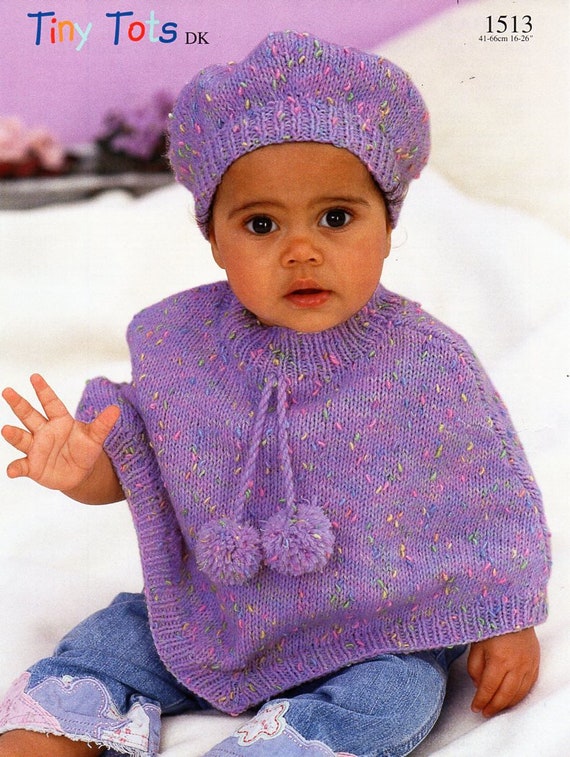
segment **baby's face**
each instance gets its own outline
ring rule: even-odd
[[[390,228],[383,199],[370,174],[361,161],[349,152],[327,144],[293,143],[263,147],[240,158],[230,166],[218,187],[210,227],[210,240],[215,260],[226,272],[229,283],[236,296],[263,324],[281,326],[302,332],[317,332],[333,327],[351,317],[369,301],[380,280],[383,264],[390,251]]]

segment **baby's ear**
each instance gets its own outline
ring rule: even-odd
[[[225,269],[225,265],[219,248],[216,241],[216,237],[213,223],[210,221],[208,233],[208,237],[210,244],[212,255],[216,263],[221,269]]]
[[[386,233],[386,250],[385,259],[389,257],[391,250],[391,246],[392,232],[393,228],[389,220],[387,220]]]

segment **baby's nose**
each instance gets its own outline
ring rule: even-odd
[[[307,234],[294,234],[285,241],[282,257],[282,263],[287,266],[299,264],[305,264],[320,265],[323,260],[323,252],[321,248],[308,232]]]

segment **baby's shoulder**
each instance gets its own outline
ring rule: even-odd
[[[395,331],[400,334],[403,339],[437,344],[441,349],[453,352],[458,352],[472,351],[465,337],[425,309],[420,303],[406,296],[384,289],[382,295],[382,300],[390,310],[390,321]]]
[[[127,338],[130,343],[137,340],[143,334],[145,339],[162,334],[190,330],[214,315],[227,299],[229,291],[228,282],[221,281],[181,291],[145,308],[134,316],[127,330]]]
[[[453,375],[457,371],[465,377],[469,376],[479,387],[490,385],[490,380],[479,358],[467,338],[426,310],[416,301],[396,293],[385,290],[383,298],[390,310],[391,335],[403,357],[415,365],[418,375],[429,373]]]

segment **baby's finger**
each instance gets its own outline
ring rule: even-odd
[[[472,702],[471,709],[475,712],[485,714],[486,710],[493,699],[496,693],[500,688],[503,682],[506,672],[487,665],[484,670],[477,687],[476,693]]]
[[[480,681],[485,667],[485,657],[483,649],[478,645],[472,645],[469,653],[467,665],[468,673],[476,687],[478,687]]]
[[[69,414],[67,408],[54,391],[41,375],[37,374],[33,374],[30,379],[32,385],[48,419],[53,419],[65,416]]]
[[[536,682],[538,677],[538,668],[534,668],[526,672],[521,676],[515,671],[507,675],[492,700],[483,711],[483,716],[491,716],[505,709],[514,707],[525,698]]]
[[[27,454],[32,444],[32,437],[30,433],[20,428],[8,425],[3,427],[1,431],[3,437],[9,444],[22,453]]]
[[[89,432],[92,439],[102,445],[116,422],[120,414],[120,410],[118,406],[112,405],[105,408],[94,420],[89,426]]]
[[[11,462],[7,467],[6,471],[9,478],[13,479],[15,478],[28,476],[29,470],[29,466],[27,458],[23,458]]]
[[[524,697],[518,693],[521,689],[521,681],[518,675],[509,672],[504,678],[501,684],[490,701],[486,704],[482,710],[483,717],[491,717],[504,710],[513,706]]]
[[[44,416],[38,411],[24,398],[11,388],[7,388],[2,392],[2,396],[16,416],[29,431],[34,433],[45,424],[46,420]]]

